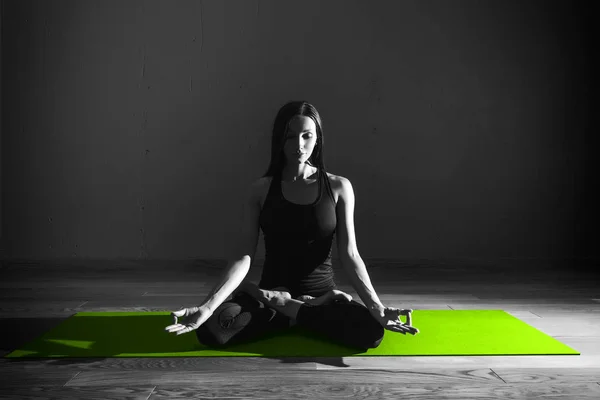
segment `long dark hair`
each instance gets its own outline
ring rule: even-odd
[[[281,107],[274,121],[272,133],[271,150],[271,159],[267,171],[262,177],[273,176],[281,176],[285,161],[283,153],[285,138],[289,123],[295,116],[303,116],[311,118],[316,125],[317,139],[312,155],[309,159],[310,165],[318,168],[324,174],[326,174],[323,158],[323,147],[324,141],[322,121],[318,112],[314,106],[305,101],[292,101]]]

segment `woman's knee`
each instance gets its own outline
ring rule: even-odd
[[[373,329],[369,334],[366,339],[365,342],[367,348],[377,348],[381,343],[383,339],[385,331],[383,327],[378,323],[376,321],[376,324]]]
[[[363,348],[377,348],[381,343],[384,337],[385,329],[381,325],[370,313],[365,307],[361,305],[362,309],[363,309],[359,318],[360,320],[359,324],[360,328],[358,331],[357,338],[358,345]]]
[[[211,317],[195,331],[199,342],[210,347],[224,347],[231,344],[254,339],[270,331],[274,331],[289,326],[289,319],[282,315],[278,314],[275,310],[257,305],[251,301],[247,302],[241,298],[234,301],[224,303],[216,309]]]
[[[213,315],[198,328],[197,328],[195,332],[198,340],[201,344],[211,347],[217,347],[223,345],[223,343],[221,343],[220,336],[214,329],[209,329],[208,326],[212,319],[218,318],[213,312]]]
[[[332,339],[340,342],[346,345],[364,350],[377,347],[381,344],[384,334],[384,329],[379,322],[375,319],[364,305],[353,300],[349,303],[345,302],[335,302],[331,304],[318,306],[304,305],[300,309],[297,320],[299,324],[316,331],[324,334]]]
[[[213,347],[220,347],[226,345],[234,334],[244,327],[250,318],[240,318],[243,311],[242,306],[236,302],[225,302],[215,309],[213,313],[196,331],[196,335],[200,343]]]

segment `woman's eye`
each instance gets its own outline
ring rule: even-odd
[[[310,139],[314,136],[310,135],[305,135],[304,138],[306,139]],[[295,137],[293,136],[288,136],[286,139],[287,140],[292,139]]]

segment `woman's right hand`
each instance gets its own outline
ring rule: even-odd
[[[198,307],[191,307],[182,309],[171,313],[174,319],[174,323],[166,327],[165,330],[171,333],[175,333],[179,335],[190,332],[197,329],[212,316],[213,312],[205,307],[202,306]],[[178,324],[178,318],[182,319]]]

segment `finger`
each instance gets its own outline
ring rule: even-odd
[[[399,333],[405,334],[404,330],[400,327],[391,325],[392,326],[388,325],[387,328],[388,330]]]
[[[392,321],[390,321],[387,326],[387,329],[404,334],[406,333],[405,330],[406,330],[402,324],[400,323],[396,323]]]
[[[407,320],[406,325],[410,325],[408,326],[412,325],[412,322],[411,313],[408,313],[407,316]]]
[[[190,332],[193,328],[191,327],[183,327],[185,328],[177,332],[177,335],[179,335]]]
[[[185,315],[185,309],[182,309],[177,311],[171,312],[171,314],[173,318],[174,324],[177,324],[178,322],[178,317],[181,317]]]
[[[175,325],[170,328],[169,331],[171,333],[179,331],[185,328],[185,326],[180,324],[176,325]]]
[[[411,316],[409,310],[399,309],[394,309],[394,311],[398,312],[398,316],[397,318],[402,324],[402,319],[399,317],[403,315],[407,317],[407,321],[409,321]]]
[[[414,335],[420,331],[418,329],[408,325],[400,323],[401,324],[396,325],[401,332],[404,333],[408,332],[409,333],[413,335]]]

